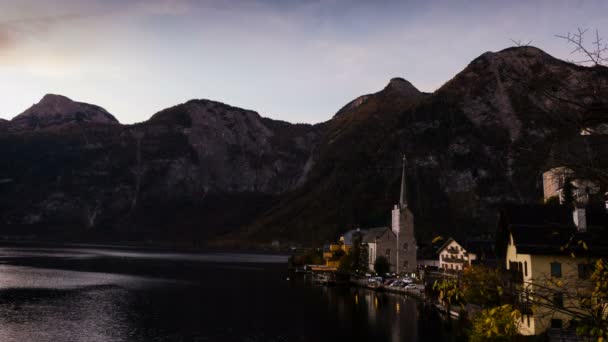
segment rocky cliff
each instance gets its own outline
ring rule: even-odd
[[[118,122],[115,117],[99,106],[74,101],[64,96],[51,94],[47,94],[39,102],[28,109],[11,120],[10,128],[16,131],[45,129],[46,128],[59,128],[65,125],[88,123],[118,124]]]
[[[507,202],[534,203],[542,200],[541,173],[554,164],[573,162],[593,164],[597,167],[604,167],[608,153],[606,136],[585,137],[580,135],[581,130],[588,122],[607,121],[608,97],[608,67],[585,68],[561,61],[534,47],[522,47],[484,54],[474,60],[460,73],[432,94],[421,94],[404,80],[394,80],[381,92],[360,98],[347,105],[326,125],[308,182],[288,196],[248,229],[250,235],[265,241],[274,236],[285,236],[287,240],[304,241],[327,241],[341,231],[358,226],[388,225],[391,206],[398,200],[399,167],[402,153],[406,155],[410,206],[416,217],[417,233],[422,239],[439,233],[457,236],[494,230],[497,207]],[[589,139],[595,139],[594,148],[568,155],[556,153],[576,140],[589,147]]]
[[[86,105],[53,95],[46,95],[42,101],[7,123],[8,129],[0,137],[0,158],[6,161],[0,169],[2,187],[0,219],[6,232],[28,234],[53,234],[57,231],[69,230],[68,235],[83,234],[111,238],[200,240],[213,233],[234,229],[270,206],[278,195],[293,188],[307,177],[305,166],[318,139],[318,128],[311,125],[296,125],[264,118],[254,112],[207,100],[195,100],[161,111],[145,122],[134,125],[119,125],[110,114],[95,106]]]

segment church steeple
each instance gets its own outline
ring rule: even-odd
[[[406,178],[406,158],[405,154],[403,155],[402,170],[401,185],[400,200],[399,204],[401,209],[405,208],[408,206],[407,201]]]

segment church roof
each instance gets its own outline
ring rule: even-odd
[[[353,243],[353,238],[357,232],[361,234],[364,235],[367,233],[367,229],[353,229],[346,232],[342,235],[343,243],[346,245],[352,245]]]
[[[392,233],[391,229],[387,227],[375,227],[377,228],[373,228],[367,229],[367,233],[364,235],[363,240],[364,243],[370,243],[375,242],[376,239],[379,238],[387,232],[391,232]]]

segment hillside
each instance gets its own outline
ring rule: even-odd
[[[0,197],[0,217],[4,234],[14,234],[72,238],[84,236],[104,239],[155,240],[176,240],[188,244],[199,244],[209,236],[238,228],[269,207],[280,193],[293,188],[306,177],[305,166],[317,138],[317,127],[309,125],[294,125],[264,118],[254,112],[207,100],[194,100],[159,112],[146,122],[134,125],[120,125],[113,121],[83,120],[71,114],[78,103],[65,103],[59,107],[51,107],[51,114],[44,113],[39,103],[7,123],[8,131],[0,135],[0,158],[7,161],[0,168],[2,193]],[[35,114],[36,118],[65,118],[61,120],[46,121],[45,125],[23,125],[25,116],[31,118]],[[40,103],[47,102],[48,95]]]
[[[482,54],[432,94],[424,93],[403,78],[393,78],[383,90],[356,98],[344,106],[328,121],[318,125],[294,124],[265,118],[251,111],[208,100],[194,100],[157,112],[147,121],[133,125],[121,125],[112,115],[99,106],[76,102],[59,95],[46,95],[39,103],[9,121],[0,121],[0,159],[7,161],[0,165],[0,234],[59,239],[130,240],[175,243],[200,246],[212,241],[215,246],[258,246],[277,239],[286,243],[316,244],[332,240],[341,232],[356,226],[367,227],[389,224],[390,209],[398,199],[401,158],[406,154],[409,204],[416,217],[417,232],[420,240],[438,233],[456,236],[494,230],[497,208],[506,203],[536,203],[542,198],[541,173],[548,167],[561,164],[592,165],[588,170],[606,169],[607,135],[580,136],[582,130],[607,124],[608,67],[585,68],[561,61],[532,46]]]
[[[547,167],[576,158],[591,160],[605,159],[608,152],[605,136],[593,138],[600,141],[593,153],[566,155],[556,159],[555,152],[574,140],[591,139],[579,135],[581,128],[592,118],[598,121],[598,117],[580,105],[594,103],[596,108],[606,108],[607,95],[605,85],[608,80],[608,69],[603,67],[588,68],[576,66],[556,59],[536,48],[509,48],[498,53],[485,53],[473,61],[462,71],[433,94],[419,96],[387,94],[386,89],[347,106],[329,123],[321,138],[322,143],[308,182],[301,188],[287,195],[274,207],[248,228],[245,234],[249,239],[267,241],[273,237],[282,237],[289,241],[318,242],[332,240],[339,232],[358,226],[389,225],[391,207],[398,199],[399,160],[404,152],[408,159],[407,171],[410,205],[416,216],[417,232],[420,238],[427,238],[435,234],[461,235],[493,231],[498,207],[505,203],[538,203],[542,198],[541,174]]]

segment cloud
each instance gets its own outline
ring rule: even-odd
[[[0,21],[0,51],[4,51],[15,48],[21,43],[32,38],[40,39],[51,32],[55,28],[67,22],[73,21],[85,17],[85,15],[77,14],[67,14],[63,15],[25,18],[10,20]]]

